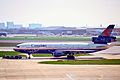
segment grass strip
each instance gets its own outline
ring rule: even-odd
[[[13,56],[21,54],[19,52],[11,51],[0,51],[0,57],[3,57],[5,55]]]
[[[103,60],[65,60],[51,61],[46,61],[40,62],[38,63],[47,64],[60,64],[63,65],[61,64],[66,65],[64,64],[73,65],[120,65],[120,59],[105,59]]]
[[[90,41],[92,39],[89,37],[60,37],[62,36],[58,37],[59,36],[55,37],[43,36],[39,37],[8,37],[0,38],[0,40],[48,40],[49,41],[54,40],[58,40],[61,41],[59,40],[66,41]]]
[[[4,57],[2,56],[7,55],[13,56],[21,54],[20,52],[10,51],[0,51],[0,57]],[[32,54],[34,58],[35,57],[52,57],[52,54],[48,53],[45,54],[41,53],[35,53],[37,54]],[[75,54],[75,56],[91,56],[91,54],[90,54],[78,53],[80,54]]]

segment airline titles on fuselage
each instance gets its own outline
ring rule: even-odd
[[[35,45],[31,44],[31,47],[39,48],[40,47],[46,47],[48,46],[43,44],[39,45]]]

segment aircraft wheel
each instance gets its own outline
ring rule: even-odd
[[[76,58],[73,56],[69,56],[68,54],[67,59],[74,60]]]
[[[29,55],[28,58],[29,59],[31,59],[30,55],[32,54],[27,54]]]

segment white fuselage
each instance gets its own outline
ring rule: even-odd
[[[101,44],[87,43],[73,42],[59,42],[55,43],[51,42],[53,43],[49,42],[51,43],[46,42],[48,43],[41,42],[43,43],[35,42],[30,42],[28,43],[23,43],[16,46],[19,48],[48,48],[61,49],[93,49],[106,46],[106,44]]]
[[[52,51],[60,50],[69,51],[88,51],[92,50],[97,51],[105,49],[106,44],[101,44],[87,43],[73,42],[57,42],[55,43],[51,42],[31,42],[27,43],[23,43],[16,46],[18,47],[14,48],[15,51],[26,53],[30,53],[28,52],[35,53],[45,52]]]

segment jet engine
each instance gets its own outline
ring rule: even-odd
[[[96,44],[106,44],[111,42],[115,42],[116,41],[116,37],[112,36],[107,37],[109,36],[100,36],[98,37],[92,37],[92,42],[94,42]]]
[[[53,52],[53,56],[55,57],[66,56],[66,54],[61,50],[55,50],[57,51]]]

